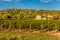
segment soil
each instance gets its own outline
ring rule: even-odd
[[[49,31],[45,33],[49,35],[50,35],[59,37],[60,39],[60,32]]]
[[[0,33],[3,32],[8,32],[19,33],[31,33],[35,34],[36,33],[40,33],[41,31],[40,30],[36,31],[32,31],[20,30],[1,30]],[[58,32],[54,30],[52,31],[48,31],[43,33],[46,34],[59,37],[60,39],[60,32]]]

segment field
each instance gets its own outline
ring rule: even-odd
[[[53,11],[55,10],[34,10],[20,9],[7,9],[5,10],[0,10],[0,40],[60,40],[59,37],[58,37],[55,35],[50,35],[53,33],[54,34],[58,32],[60,32],[60,11],[55,11],[57,10]],[[48,32],[49,32],[51,33],[45,33]],[[54,31],[52,32],[49,31]],[[38,31],[39,31],[39,32],[38,33]],[[59,34],[60,36],[60,33]]]

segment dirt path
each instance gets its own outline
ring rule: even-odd
[[[60,32],[50,31],[43,33],[46,34],[59,37],[60,39]],[[31,33],[40,33],[40,31],[34,31]]]
[[[60,32],[55,33],[51,34],[52,35],[59,37],[60,37]]]
[[[60,32],[46,32],[46,34],[56,36],[60,38]]]

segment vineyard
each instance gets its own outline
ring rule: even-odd
[[[45,31],[50,30],[55,30],[59,31],[60,29],[60,11],[53,10],[55,11],[51,10],[34,10],[30,9],[32,10],[22,9],[8,9],[4,10],[0,10],[0,29],[20,29],[33,30],[33,29],[40,30],[47,30]],[[52,20],[50,19],[51,20],[47,20],[51,17],[48,17],[48,19],[44,20],[35,20],[35,19],[37,15],[41,15],[43,19],[44,18],[47,18],[48,14],[49,15],[51,15]],[[43,16],[44,15],[46,16]]]
[[[28,31],[28,30],[30,31],[33,32],[33,31],[38,31],[38,30],[44,31],[44,32],[47,32],[47,31],[53,31],[53,30],[56,30],[57,32],[60,31],[60,11],[56,11],[56,10],[32,10],[31,8],[29,11],[28,9],[6,9],[6,10],[0,10],[0,33],[2,30],[12,30],[13,29],[13,30],[18,30],[19,31],[19,30],[25,30],[25,31]],[[32,35],[31,34],[27,35],[26,39],[24,39],[25,38],[26,34],[25,34],[25,36],[24,35],[19,34],[20,36],[23,36],[23,37],[21,37],[21,40],[31,40],[32,38],[28,39],[28,37],[32,37]],[[14,37],[14,36],[11,36],[12,38],[10,39],[10,36],[8,32],[7,35],[8,35],[10,40],[20,40],[17,34],[15,34],[15,35],[17,35],[17,36]],[[50,36],[46,36],[47,38],[45,38],[45,36],[42,35],[41,38],[39,39],[38,40],[45,40],[46,39],[47,40],[50,39],[51,40],[51,38],[48,38],[48,37],[50,37]],[[3,38],[3,36],[5,34],[1,33],[2,34],[0,38],[1,40],[9,40],[7,39],[6,33],[5,36],[4,36],[5,38]],[[51,37],[52,37],[52,40],[56,40],[55,37],[52,37],[52,36]],[[36,35],[36,38],[38,38],[38,36],[37,35],[41,35],[41,34],[37,34],[37,35],[35,34]],[[35,36],[33,35],[34,38],[33,38],[33,40],[37,40],[37,39],[35,39]],[[37,15],[39,16],[37,17]],[[48,15],[50,15],[49,17]],[[14,35],[14,34],[12,33]],[[42,37],[42,36],[44,36]],[[10,32],[11,32],[11,31]],[[18,33],[18,32],[17,32]],[[31,35],[31,36],[30,36]],[[6,37],[5,36],[6,36]],[[40,37],[40,36],[39,36]],[[45,39],[44,39],[45,38]],[[57,40],[58,40],[58,39]]]
[[[33,29],[40,30],[47,30],[45,31],[51,30],[55,30],[60,31],[60,20],[47,20],[49,21],[45,20],[0,20],[0,29],[20,29],[33,30]]]

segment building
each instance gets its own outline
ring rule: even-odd
[[[41,15],[37,15],[35,19],[36,20],[41,20]]]

